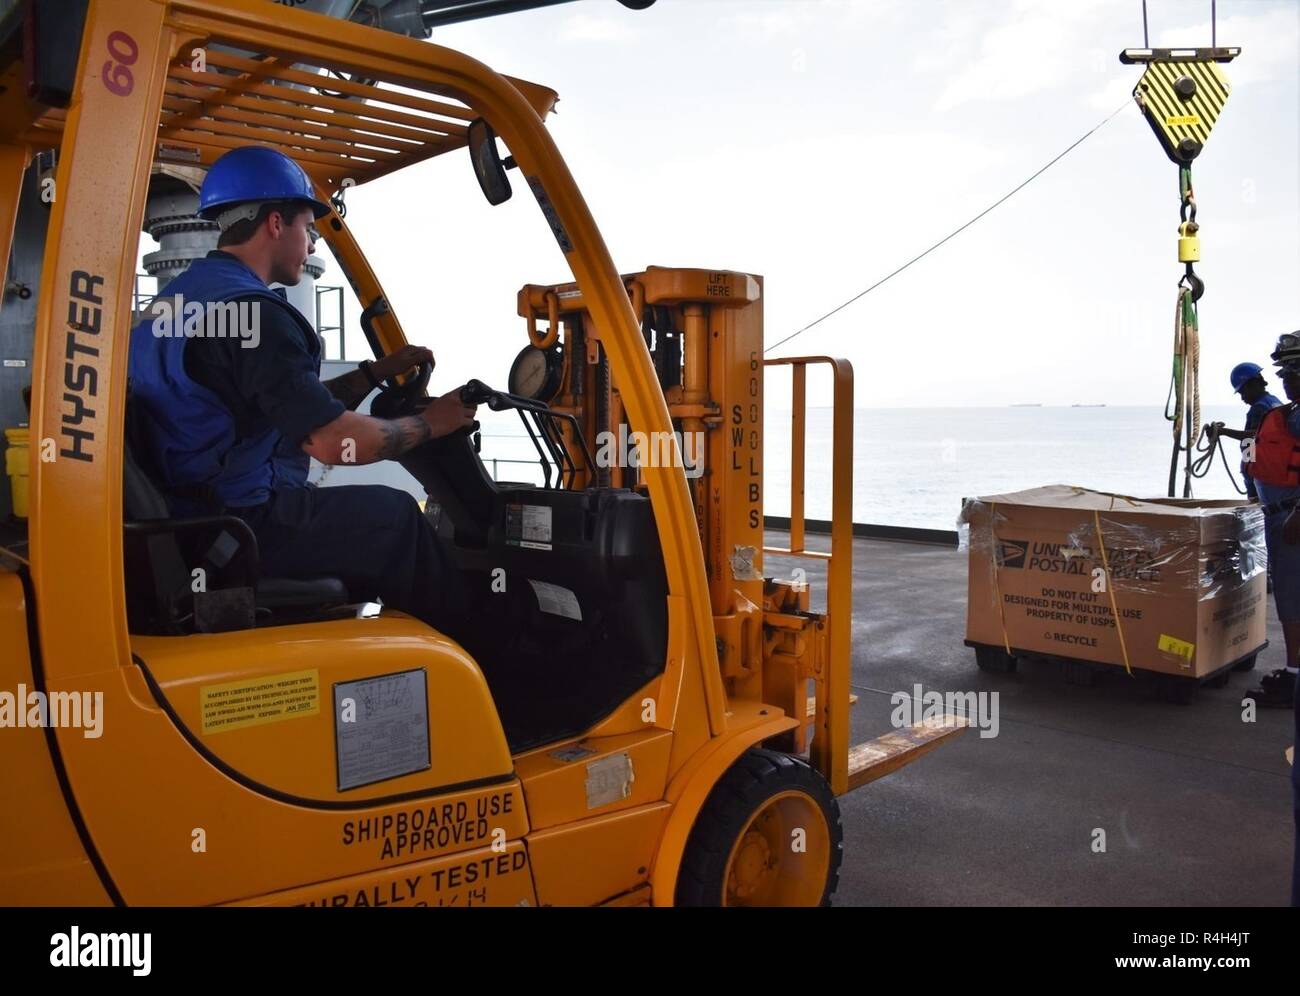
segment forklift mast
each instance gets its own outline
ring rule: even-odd
[[[683,466],[704,556],[720,668],[728,700],[778,705],[787,715],[810,717],[783,738],[795,754],[811,748],[811,760],[838,793],[854,787],[848,761],[848,726],[852,551],[852,370],[847,361],[827,358],[763,359],[763,277],[723,270],[651,268],[622,277],[672,419],[673,434],[657,439],[626,425],[619,378],[610,376],[600,330],[577,284],[527,285],[518,293],[518,314],[526,320],[529,345],[515,362],[518,370],[534,351],[554,356],[557,376],[550,409],[577,417],[560,426],[567,451],[622,455],[586,466],[579,459],[575,486],[642,487],[641,466]],[[827,611],[812,613],[806,573],[786,578],[765,577],[763,508],[765,371],[771,365],[792,367],[791,546],[768,551],[821,562],[827,570]],[[835,425],[831,458],[834,530],[829,553],[804,549],[805,406],[807,364],[828,365],[832,374]],[[834,701],[844,701],[845,709],[830,709]]]

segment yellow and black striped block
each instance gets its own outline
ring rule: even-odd
[[[1176,163],[1188,164],[1200,153],[1232,89],[1225,75],[1215,63],[1210,61],[1151,61],[1147,66],[1133,94],[1169,157]]]

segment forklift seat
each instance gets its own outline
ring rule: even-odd
[[[139,424],[129,395],[123,453],[123,498],[128,614],[131,632],[164,635],[247,627],[228,620],[239,620],[242,600],[245,618],[272,617],[272,621],[297,621],[320,616],[349,602],[349,593],[341,580],[330,577],[299,579],[261,577],[256,537],[243,519],[227,514],[173,518],[164,495],[137,455],[148,451],[141,445]],[[204,568],[207,591],[194,593],[191,563]]]

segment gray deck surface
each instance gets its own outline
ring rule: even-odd
[[[852,710],[852,741],[856,743],[890,731],[891,694],[900,691],[998,691],[1000,734],[983,740],[973,728],[902,770],[841,798],[846,850],[835,905],[1286,905],[1289,895],[1294,830],[1289,773],[1283,753],[1293,740],[1291,710],[1261,709],[1254,724],[1242,722],[1241,694],[1259,674],[1282,665],[1282,638],[1270,602],[1268,640],[1254,673],[1234,673],[1224,689],[1200,689],[1190,706],[1163,702],[1147,683],[1118,671],[1090,687],[1067,684],[1058,664],[1030,664],[1011,676],[980,672],[963,641],[966,605],[966,553],[935,546],[863,539],[855,540],[852,686],[860,700]],[[777,577],[803,565],[813,586],[814,610],[824,590],[822,565],[768,554],[763,573]],[[1106,830],[1106,853],[1092,853],[1093,828]],[[788,546],[788,535],[769,530],[768,545]],[[809,537],[809,549],[828,549],[827,537]]]

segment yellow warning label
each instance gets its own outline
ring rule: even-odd
[[[1166,634],[1161,634],[1158,641],[1158,649],[1163,652],[1170,653],[1183,658],[1190,662],[1194,659],[1195,648],[1194,644],[1186,641],[1180,640]]]
[[[318,669],[265,676],[217,685],[201,686],[200,693],[203,733],[207,734],[318,714],[320,697]]]
[[[1204,146],[1217,119],[1223,110],[1231,88],[1220,67],[1212,61],[1189,61],[1167,62],[1154,61],[1149,63],[1133,95],[1155,129],[1168,155],[1179,163],[1187,153],[1182,144],[1190,141],[1199,147]]]

